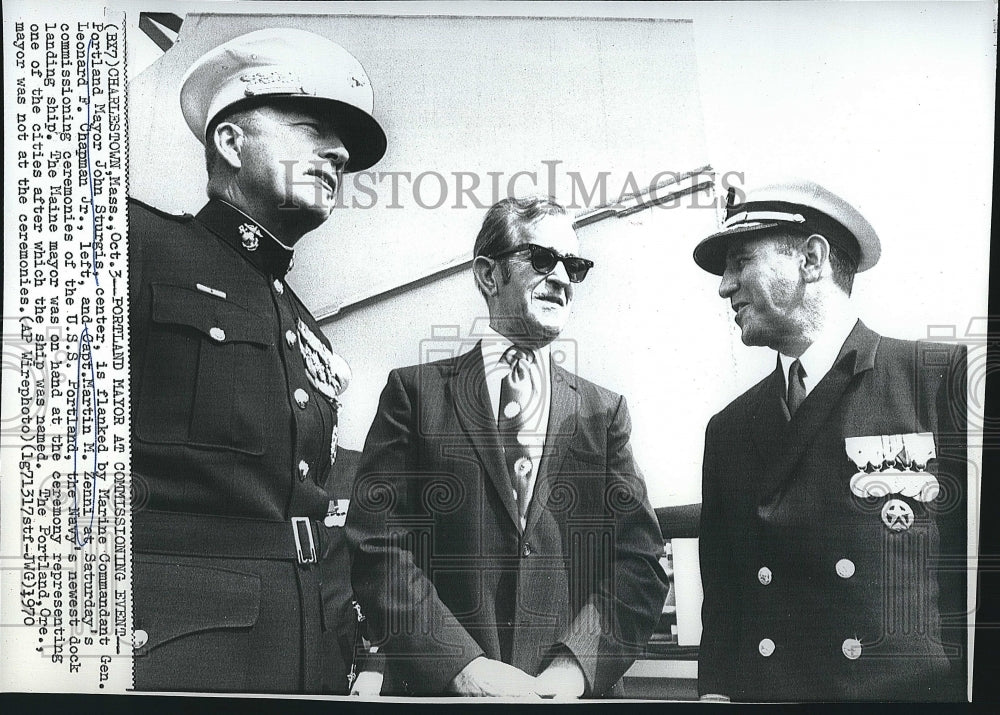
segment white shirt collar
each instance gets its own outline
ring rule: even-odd
[[[486,331],[481,340],[481,349],[486,373],[488,377],[496,366],[502,362],[504,354],[514,344],[507,337],[497,332],[491,327],[487,327]],[[549,375],[549,366],[550,346],[548,344],[540,348],[528,351],[533,355],[534,360],[538,362],[543,375]]]
[[[805,372],[804,383],[807,396],[831,369],[845,342],[858,320],[856,314],[848,313],[832,320],[828,325],[798,359]],[[779,353],[779,357],[782,367],[786,391],[787,391],[789,369],[796,358]]]
[[[488,328],[481,341],[481,348],[484,365],[485,377],[492,415],[498,415],[502,378],[510,373],[509,365],[503,360],[503,355],[513,343],[509,339],[493,330]],[[541,388],[539,395],[542,407],[538,415],[538,419],[525,427],[543,442],[546,435],[551,398],[550,347],[547,345],[532,352],[535,364],[533,370],[540,381]]]

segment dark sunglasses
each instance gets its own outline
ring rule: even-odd
[[[496,253],[489,257],[494,259],[525,252],[530,250],[530,262],[533,269],[537,272],[544,275],[554,270],[558,262],[562,262],[569,278],[572,283],[579,283],[583,281],[589,271],[594,265],[593,261],[579,257],[562,255],[548,248],[534,244],[528,243],[509,250]]]

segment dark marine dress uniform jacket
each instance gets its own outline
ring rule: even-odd
[[[130,301],[132,420],[135,676],[138,690],[183,690],[347,692],[357,621],[349,584],[350,566],[341,526],[352,486],[335,469],[339,386],[344,370],[312,316],[284,281],[293,254],[250,218],[225,202],[211,201],[195,216],[170,216],[134,200],[130,201]]]

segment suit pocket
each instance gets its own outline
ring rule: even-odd
[[[221,448],[258,455],[264,452],[264,420],[270,396],[264,386],[272,383],[268,376],[269,353],[275,343],[265,318],[234,303],[186,287],[160,283],[152,285],[151,319],[135,411],[137,438],[144,442]]]

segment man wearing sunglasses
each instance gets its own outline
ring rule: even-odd
[[[566,347],[552,346],[569,318],[574,293],[594,264],[581,257],[571,217],[550,199],[505,199],[489,209],[475,243],[473,273],[489,313],[489,332],[471,351],[450,359],[391,371],[364,449],[346,529],[355,552],[353,585],[369,617],[370,632],[386,657],[384,694],[429,694],[572,697],[620,694],[612,688],[644,647],[662,610],[667,582],[658,561],[663,541],[629,445],[630,420],[624,399],[564,369]]]

